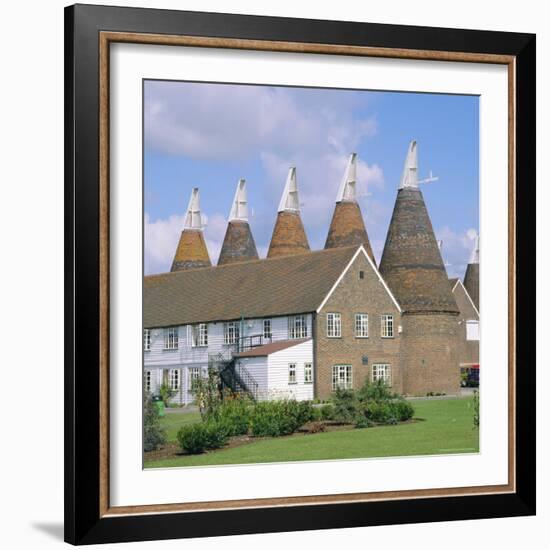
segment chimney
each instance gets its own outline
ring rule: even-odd
[[[199,201],[199,188],[193,188],[188,206],[184,225],[173,261],[171,269],[172,272],[177,271],[211,266],[210,260],[203,234],[202,226],[203,227]]]
[[[258,255],[255,243],[248,221],[248,210],[246,184],[245,179],[240,179],[238,183],[229,217],[228,225],[217,265],[222,265],[239,262],[258,259]]]
[[[289,171],[282,197],[278,209],[278,213],[267,256],[269,258],[307,253],[310,249],[300,215],[299,206],[299,201],[296,177],[296,170],[293,166]]]
[[[357,157],[356,153],[352,153],[349,158],[347,166],[337,194],[336,203],[325,245],[325,249],[339,247],[364,245],[366,251],[375,264],[376,264],[360,208],[356,198],[356,171]]]
[[[479,312],[479,236],[476,236],[470,260],[467,266],[464,278],[464,285]]]
[[[458,309],[448,283],[448,278],[422,193],[418,187],[417,168],[417,141],[412,141],[409,147],[379,269],[382,275],[399,302],[404,312],[421,313],[457,313]]]

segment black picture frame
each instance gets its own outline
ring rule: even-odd
[[[87,544],[364,526],[535,515],[535,270],[535,86],[536,36],[528,34],[347,22],[84,5],[76,5],[65,8],[65,414],[65,541],[74,544]],[[99,345],[100,333],[99,150],[99,31],[198,36],[375,47],[380,48],[514,55],[516,76],[515,96],[516,258],[516,350],[522,366],[516,380],[515,424],[516,430],[516,489],[513,493],[277,507],[147,514],[102,517],[100,513],[100,408]]]

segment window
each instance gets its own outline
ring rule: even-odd
[[[332,367],[332,386],[333,392],[339,388],[344,389],[352,389],[352,365],[336,365]]]
[[[312,383],[313,381],[313,368],[312,363],[305,363],[304,366],[304,383]]]
[[[467,320],[466,323],[466,339],[470,341],[479,341],[479,322],[476,320]]]
[[[341,313],[327,313],[327,337],[334,338],[341,337]]]
[[[266,339],[272,339],[272,324],[271,319],[264,319],[263,322],[263,338]]]
[[[144,380],[144,384],[145,388],[144,388],[146,393],[150,393],[152,389],[152,372],[151,370],[147,370],[145,371]]]
[[[144,329],[144,336],[143,334],[144,340],[144,351],[150,351],[151,347],[151,333],[150,329]]]
[[[178,391],[180,386],[180,371],[177,369],[170,369],[169,374],[169,386],[172,391]]]
[[[240,334],[240,329],[239,322],[225,322],[224,325],[224,345],[230,345],[238,343]]]
[[[178,329],[173,327],[164,329],[164,350],[173,350],[178,349]]]
[[[368,338],[368,314],[364,313],[359,313],[355,315],[355,336],[358,338]]]
[[[289,339],[307,338],[307,329],[306,318],[303,314],[289,317]]]
[[[201,371],[200,367],[192,367],[188,369],[189,383],[188,381],[189,387],[189,391],[193,390],[194,385],[201,377]]]
[[[364,272],[365,271],[361,270],[359,272],[359,279],[364,279]]]
[[[199,323],[199,324],[192,326],[192,347],[203,347],[208,345],[208,325],[205,323]]]
[[[381,315],[381,336],[384,338],[390,338],[394,337],[393,315]]]
[[[289,363],[288,378],[288,383],[291,384],[295,384],[297,383],[296,372],[296,365],[295,363],[291,363],[290,365]]]
[[[381,379],[387,386],[391,385],[391,372],[390,365],[386,364],[374,364],[372,367],[372,381],[375,382]]]

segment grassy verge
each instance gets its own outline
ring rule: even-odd
[[[238,447],[219,450],[198,455],[187,455],[144,463],[146,468],[256,463],[378,457],[446,454],[477,452],[479,448],[479,437],[478,430],[473,428],[473,406],[471,398],[461,399],[414,401],[417,422],[392,426],[384,426],[354,430],[264,439]],[[182,424],[197,421],[198,415],[191,418],[191,414],[171,414],[163,419],[164,423],[170,423],[168,439],[175,440],[175,435]],[[178,420],[175,416],[186,417]]]

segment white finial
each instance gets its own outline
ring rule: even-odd
[[[289,170],[285,186],[278,209],[279,212],[284,211],[299,211],[299,201],[296,174],[296,168],[292,166]]]
[[[418,188],[418,177],[417,154],[417,145],[416,140],[412,140],[409,145],[400,184],[399,189],[408,188]]]
[[[356,201],[356,161],[357,155],[356,153],[352,153],[349,158],[345,172],[338,191],[336,202],[349,201]]]
[[[476,235],[475,239],[474,240],[474,247],[472,251],[469,263],[472,264],[478,264],[479,262],[479,235]]]
[[[202,219],[200,210],[199,195],[199,188],[193,188],[189,202],[186,216],[184,224],[184,229],[198,230],[202,230]]]
[[[239,179],[233,201],[231,210],[229,216],[229,221],[237,220],[238,221],[248,221],[248,215],[247,196],[246,183],[245,179]]]

